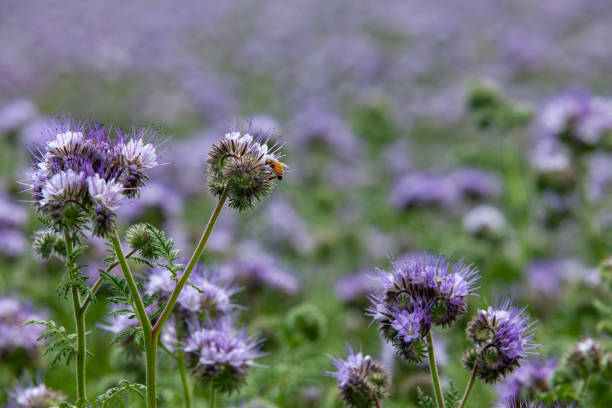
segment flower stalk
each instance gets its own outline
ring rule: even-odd
[[[467,385],[459,407],[459,408],[463,408],[466,406],[472,391],[477,375],[478,362],[477,361],[474,363],[474,367],[471,374],[469,381]]]
[[[439,408],[445,408],[443,396],[441,389],[440,384],[437,366],[435,358],[435,354],[433,340],[432,336],[431,331],[427,334],[426,338],[428,350],[428,355],[429,363],[433,386],[436,397],[437,404]]]

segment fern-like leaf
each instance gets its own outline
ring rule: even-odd
[[[146,391],[146,386],[136,383],[132,383],[123,379],[117,386],[109,389],[104,393],[98,396],[93,404],[97,408],[126,407],[128,407],[121,397],[121,393],[127,392],[134,393],[144,400]]]

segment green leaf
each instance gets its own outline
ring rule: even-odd
[[[117,386],[109,389],[104,393],[99,395],[95,400],[94,405],[96,408],[119,407],[127,407],[126,403],[122,400],[121,395],[122,393],[127,392],[134,393],[144,400],[146,391],[146,386],[136,383],[132,383],[123,379]]]
[[[423,393],[419,386],[417,389],[417,406],[420,408],[436,408],[435,402],[434,402],[433,398]]]

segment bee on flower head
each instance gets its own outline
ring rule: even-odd
[[[275,178],[279,180],[282,180],[284,175],[284,169],[289,167],[287,165],[281,162],[275,158],[274,157],[270,157],[266,160],[265,164],[271,167],[275,174]]]

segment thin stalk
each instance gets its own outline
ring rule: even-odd
[[[76,361],[77,395],[77,400],[86,400],[86,377],[85,366],[86,352],[85,317],[84,313],[81,312],[80,297],[77,286],[73,286],[71,289],[74,314],[77,338]],[[65,231],[64,236],[66,244],[66,251],[68,259],[68,264],[70,279],[74,279],[73,272],[74,265],[71,259],[73,252],[73,244],[71,234]]]
[[[138,318],[143,331],[146,361],[146,380],[147,402],[147,408],[156,408],[156,370],[157,342],[158,338],[152,334],[152,326],[146,311],[143,301],[124,254],[121,245],[117,232],[114,231],[111,237],[113,246],[127,283],[132,296],[136,314]]]
[[[585,379],[583,381],[579,395],[580,396],[580,400],[583,400],[587,390],[589,382],[590,376],[591,375],[587,375]]]
[[[162,328],[169,316],[175,304],[182,289],[186,283],[192,271],[196,265],[204,249],[210,235],[229,193],[229,188],[226,188],[219,200],[216,207],[209,220],[207,225],[193,254],[184,271],[180,277],[170,297],[157,322],[153,328],[153,335],[159,337]]]
[[[432,335],[430,330],[426,338],[428,349],[428,356],[434,391],[436,396],[437,404],[439,408],[445,408],[444,403],[443,396],[440,385],[437,367],[435,359],[435,354]]]
[[[373,397],[375,402],[376,408],[381,408],[380,400],[379,399],[375,391],[373,394]]]
[[[211,382],[210,391],[209,408],[215,408],[216,401],[216,389],[214,388],[214,384],[215,383]]]
[[[186,374],[185,366],[184,361],[184,353],[182,349],[179,349],[177,355],[177,359],[176,359],[178,367],[183,389],[184,399],[185,408],[191,408],[191,392],[190,387],[189,380]]]
[[[81,312],[85,312],[89,304],[92,299],[92,294],[95,295],[100,288],[104,280],[102,276],[99,276],[91,288],[91,293],[87,295],[87,296],[81,305]],[[119,261],[115,261],[106,268],[106,272],[109,273],[118,265],[119,265]],[[126,259],[129,259],[133,254],[137,252],[135,249],[126,254]]]
[[[469,398],[476,380],[477,368],[478,361],[476,361],[473,368],[469,381],[464,393],[463,397],[459,406],[459,408],[464,408],[467,404]]]

